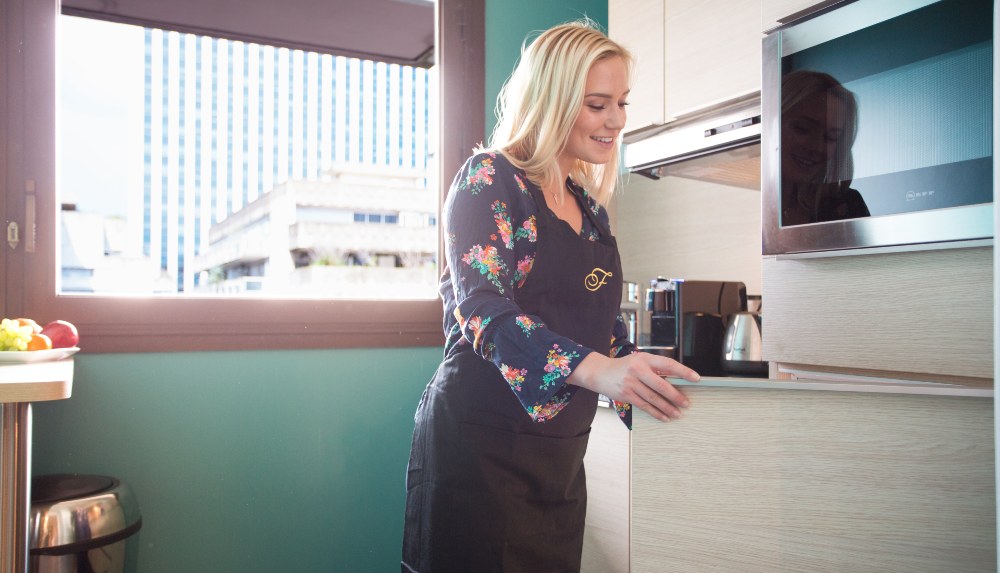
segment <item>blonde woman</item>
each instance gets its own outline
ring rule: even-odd
[[[665,357],[635,352],[620,317],[621,265],[605,207],[617,180],[620,132],[624,127],[632,57],[587,21],[564,24],[545,31],[523,49],[519,65],[503,89],[498,104],[499,122],[490,146],[471,157],[455,177],[443,209],[447,269],[440,286],[445,311],[446,355],[419,403],[408,472],[402,571],[410,572],[578,571],[587,501],[583,459],[599,393],[610,396],[625,424],[630,425],[632,404],[663,420],[678,417],[689,401],[661,375],[698,379],[698,374]]]

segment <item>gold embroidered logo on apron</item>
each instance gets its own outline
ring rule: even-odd
[[[612,276],[612,273],[605,271],[600,268],[596,267],[585,277],[584,282],[585,288],[590,291],[596,291],[607,282],[607,279]]]

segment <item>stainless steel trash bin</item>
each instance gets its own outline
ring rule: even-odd
[[[136,499],[128,485],[113,477],[94,475],[53,474],[33,477],[31,488],[31,511],[29,527],[30,549],[29,570],[33,573],[89,573],[93,572],[130,573],[136,571],[138,555],[138,535],[142,522]]]

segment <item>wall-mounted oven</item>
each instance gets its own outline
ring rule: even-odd
[[[763,42],[762,125],[761,137],[763,253],[767,255],[907,245],[958,244],[993,238],[993,0],[857,0],[839,2],[768,32]]]

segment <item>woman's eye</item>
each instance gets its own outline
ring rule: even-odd
[[[604,105],[591,104],[587,106],[596,111],[602,111],[606,108],[605,107]]]
[[[798,120],[792,120],[790,127],[795,133],[803,136],[812,134],[816,131],[816,127],[813,122]]]

